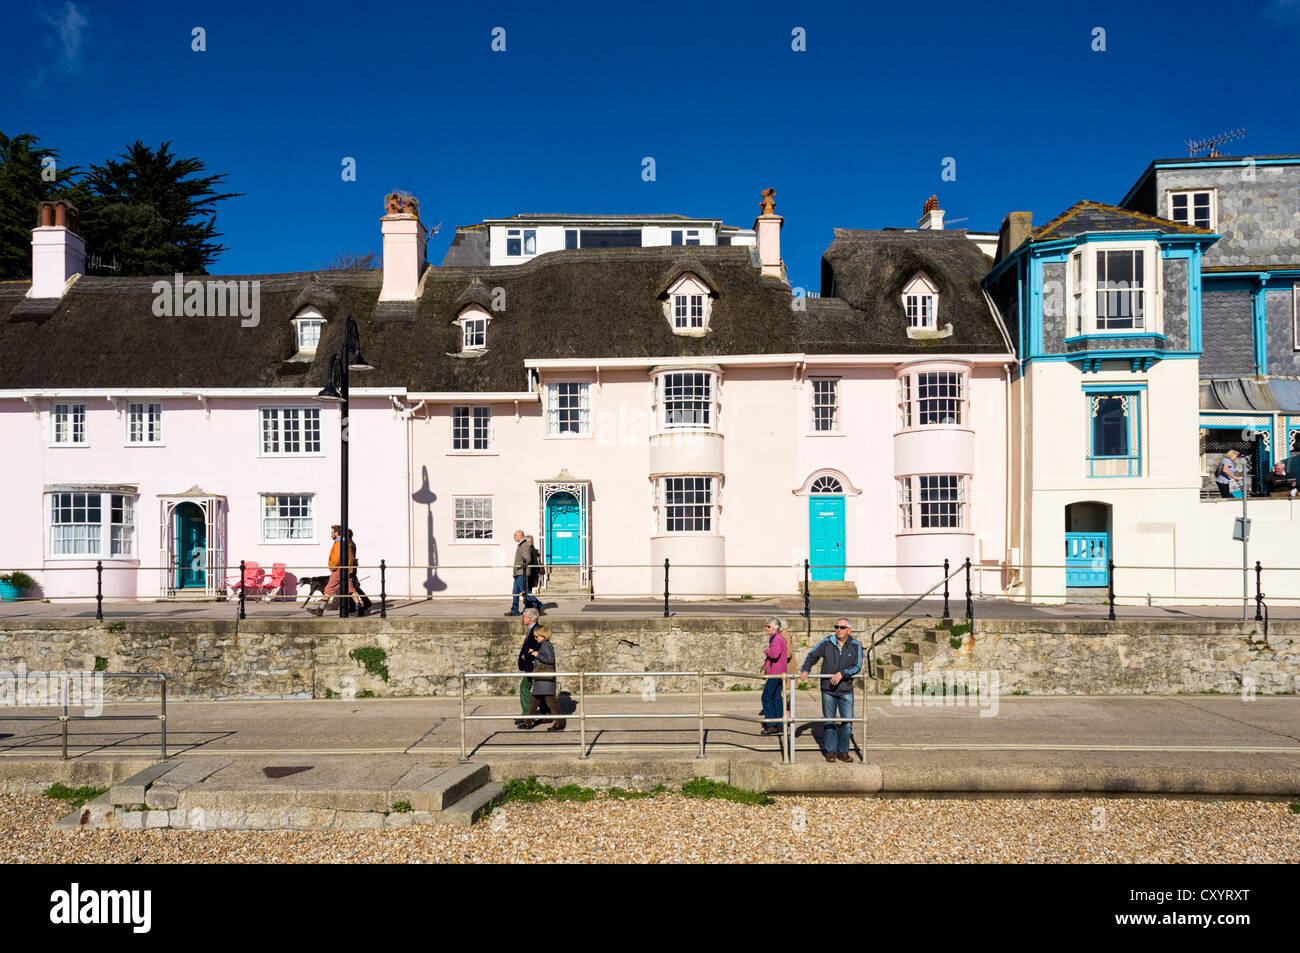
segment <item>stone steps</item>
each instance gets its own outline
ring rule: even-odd
[[[811,596],[846,598],[857,598],[859,594],[855,583],[851,581],[825,581],[811,580],[808,585],[809,592]],[[798,592],[801,596],[804,591],[804,584],[801,580],[798,585]]]
[[[307,765],[262,765],[261,759],[240,761],[203,757],[156,763],[113,785],[109,791],[55,823],[57,829],[99,828],[131,830],[150,829],[344,829],[353,830],[432,825],[470,826],[498,803],[503,786],[490,780],[490,768],[484,764],[434,764],[395,759],[367,764],[344,760]]]

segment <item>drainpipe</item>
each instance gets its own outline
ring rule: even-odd
[[[1005,445],[1006,466],[1005,470],[1004,513],[1004,559],[1009,559],[1011,535],[1012,453],[1011,380],[1011,363],[1004,363],[1003,367],[1006,380],[1006,388],[1004,393]],[[1008,580],[1008,587],[1015,577],[1017,571],[1013,570]]]

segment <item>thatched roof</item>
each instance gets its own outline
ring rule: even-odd
[[[997,353],[1008,349],[980,285],[992,262],[962,230],[886,230],[878,231],[835,229],[834,240],[822,258],[822,298],[807,300],[807,315],[800,325],[797,349],[813,353],[948,352]],[[903,290],[918,273],[923,273],[936,285],[939,296],[937,322],[940,329],[950,322],[954,331],[950,337],[916,341],[907,336],[908,322],[902,300]]]
[[[381,272],[332,272],[216,277],[222,281],[257,279],[260,283],[260,320],[256,327],[242,327],[239,317],[155,317],[152,308],[156,278],[81,277],[60,302],[25,302],[26,281],[0,285],[0,388],[105,387],[230,387],[323,386],[330,354],[338,351],[346,313],[358,320],[365,357],[376,369],[356,374],[357,386],[400,387],[418,391],[513,391],[527,388],[524,359],[786,353],[792,350],[794,331],[789,288],[779,279],[761,276],[747,247],[670,247],[560,251],[516,267],[430,269],[418,303],[377,307]],[[708,336],[690,337],[674,334],[664,314],[658,286],[680,260],[707,273],[716,291]],[[481,300],[489,307],[488,353],[473,360],[458,359],[461,332],[452,322],[467,300]],[[290,320],[304,304],[315,304],[327,319],[314,361],[290,362],[297,349]],[[490,293],[498,287],[504,291],[505,311],[491,311]]]

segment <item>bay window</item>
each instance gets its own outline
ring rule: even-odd
[[[660,533],[683,533],[714,534],[718,533],[716,478],[702,475],[665,477],[658,480],[658,525]]]
[[[968,426],[967,371],[954,368],[925,371],[908,371],[898,377],[898,425],[900,430],[927,427]]]
[[[899,532],[911,532],[919,530],[946,531],[966,531],[968,524],[967,476],[959,474],[921,474],[897,478],[898,490]]]
[[[663,372],[657,379],[658,420],[661,430],[684,429],[715,429],[716,422],[714,399],[715,385],[714,374],[706,371]]]
[[[1111,242],[1081,246],[1071,254],[1066,272],[1069,333],[1077,335],[1123,333],[1160,333],[1159,286],[1161,257],[1157,243],[1147,243],[1117,247]]]
[[[121,557],[135,557],[135,495],[85,491],[68,491],[49,493],[49,529],[48,556]]]

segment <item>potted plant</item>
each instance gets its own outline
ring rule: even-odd
[[[35,585],[35,580],[29,575],[21,571],[16,571],[6,574],[0,574],[0,601],[13,601],[21,597],[22,593]]]

